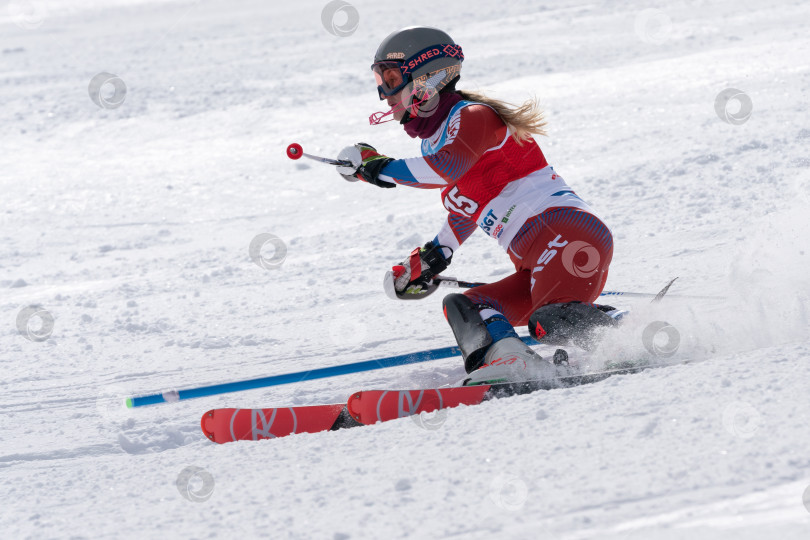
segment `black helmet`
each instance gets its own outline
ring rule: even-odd
[[[412,94],[422,100],[433,97],[450,84],[452,89],[460,74],[461,64],[464,58],[461,46],[457,45],[447,33],[436,28],[419,26],[413,26],[396,31],[387,36],[378,47],[371,67],[377,79],[380,99],[395,94],[410,83],[413,83]],[[392,77],[386,78],[384,73],[390,69]],[[401,74],[397,77],[394,68],[399,68]]]

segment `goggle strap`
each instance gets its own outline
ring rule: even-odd
[[[401,63],[400,68],[404,79],[408,75],[414,70],[419,68],[422,63],[428,61],[447,57],[452,58],[456,58],[463,62],[464,58],[462,49],[460,45],[452,44],[440,44],[427,47],[413,55]],[[425,58],[421,57],[426,53],[438,48],[438,53]],[[417,63],[411,67],[414,62],[418,62]]]
[[[439,44],[426,47],[402,61],[396,60],[382,60],[372,64],[371,69],[374,70],[376,66],[386,64],[399,65],[403,78],[420,65],[425,61],[447,57],[456,58],[463,62],[464,56],[461,46],[456,44]],[[434,49],[438,49],[438,53],[430,56],[421,60],[420,59],[423,54]],[[420,61],[412,67],[408,67],[416,60]]]

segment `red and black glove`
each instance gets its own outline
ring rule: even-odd
[[[432,283],[432,279],[448,267],[452,258],[452,252],[449,257],[445,257],[441,246],[428,241],[423,248],[416,248],[405,261],[393,267],[394,286],[397,296],[401,297],[410,295],[421,296],[428,291]]]
[[[337,169],[340,175],[348,181],[353,181],[362,180],[383,188],[391,188],[396,187],[395,183],[380,180],[379,176],[383,168],[395,159],[379,154],[374,147],[365,143],[359,143],[343,149],[338,156],[337,160],[346,160],[352,163],[351,167],[338,166]]]

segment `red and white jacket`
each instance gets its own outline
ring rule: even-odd
[[[455,249],[469,237],[477,225],[507,251],[512,240],[526,221],[552,207],[572,207],[593,214],[593,210],[581,200],[547,162],[540,148],[533,139],[517,142],[506,125],[491,107],[476,102],[460,101],[450,111],[446,119],[432,136],[422,141],[422,157],[394,160],[384,167],[379,179],[407,186],[426,189],[440,189],[444,206],[449,212],[448,218],[435,240],[438,244]]]

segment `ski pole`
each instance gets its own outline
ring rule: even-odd
[[[438,284],[441,283],[449,286],[453,286],[461,288],[472,288],[487,284],[480,282],[473,282],[461,281],[451,277],[437,276],[433,281]],[[657,293],[634,292],[628,291],[613,291],[607,290],[601,292],[600,296],[619,296],[643,298],[655,298],[661,296],[661,292]],[[667,298],[693,299],[712,300],[724,300],[727,298],[719,296],[683,295],[675,294],[666,294]],[[666,288],[662,292],[666,292]]]
[[[132,408],[222,394],[313,380],[418,363],[460,356],[461,352],[457,346],[451,346],[347,364],[251,379],[229,382],[179,390],[172,390],[160,393],[131,397],[126,400],[127,407]],[[527,344],[537,343],[530,336],[520,337]]]
[[[654,298],[658,295],[654,293],[633,292],[625,291],[603,291],[599,296],[619,296],[643,298]],[[726,297],[718,296],[685,295],[673,294],[668,294],[666,298],[690,299],[711,300],[726,300]]]
[[[306,157],[313,160],[332,165],[349,167],[353,167],[353,164],[347,160],[337,160],[304,153],[301,145],[297,143],[292,143],[286,148],[287,155],[290,159],[297,160],[302,157]]]
[[[488,284],[487,283],[481,282],[470,282],[459,280],[453,277],[437,276],[433,278],[433,282],[437,284],[442,284],[453,287],[464,288],[472,288]]]

